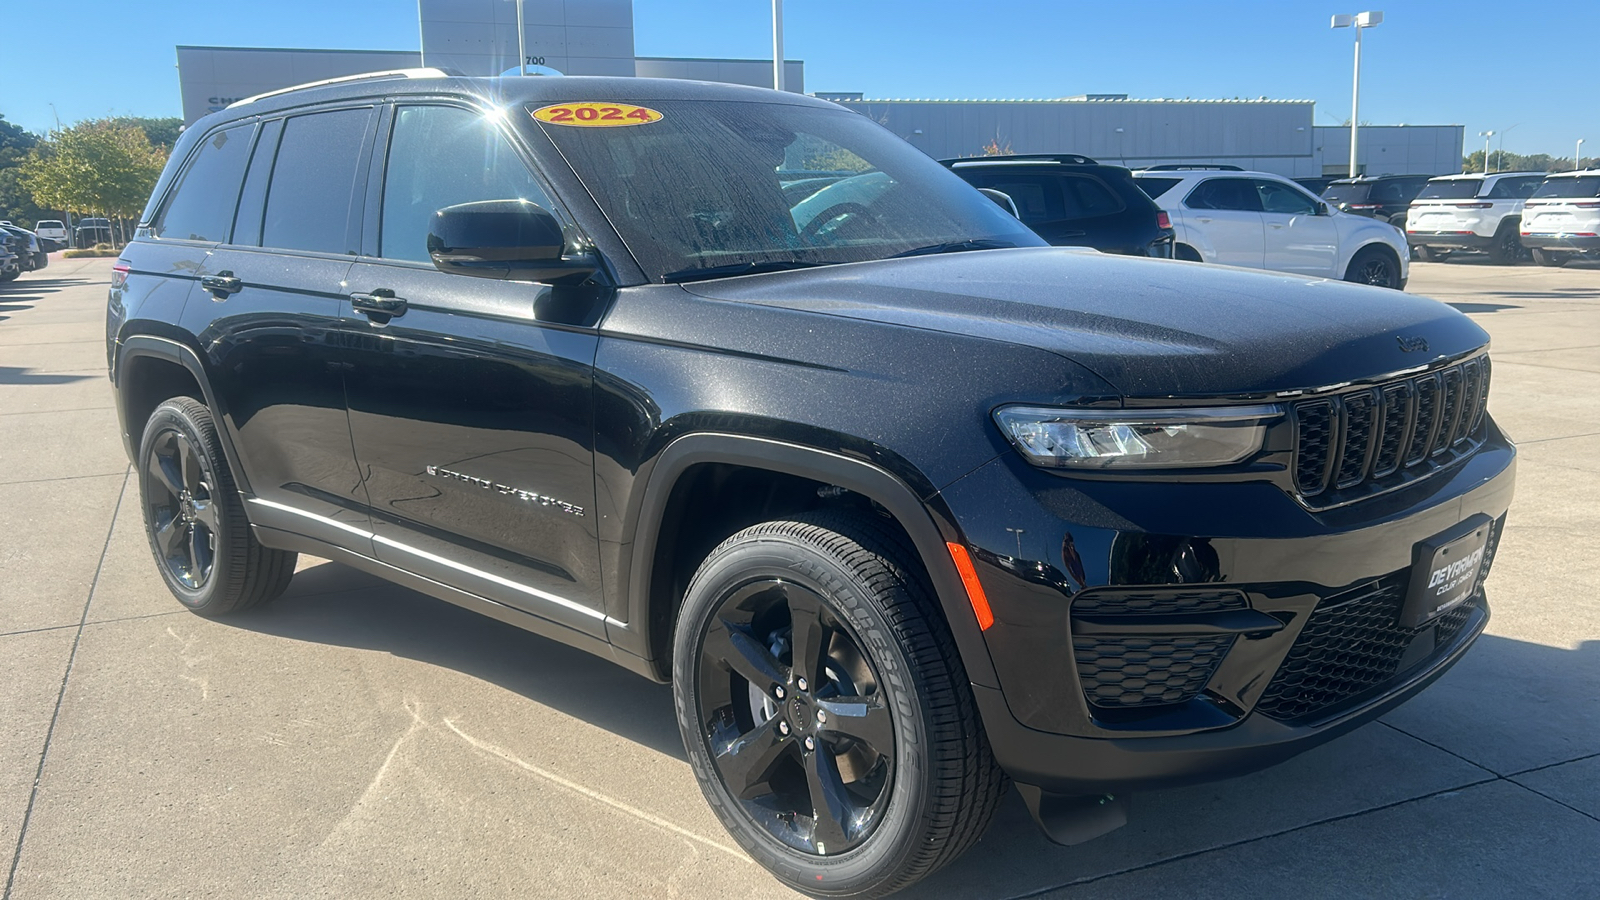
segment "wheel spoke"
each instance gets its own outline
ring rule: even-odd
[[[183,488],[193,493],[199,489],[199,466],[192,446],[186,436],[179,434],[176,438],[177,455],[180,462]]]
[[[203,579],[201,568],[202,554],[200,530],[189,527],[187,531],[186,551],[190,577],[197,583]]]
[[[836,852],[846,847],[849,841],[846,822],[850,815],[852,807],[832,753],[825,747],[818,747],[816,751],[810,754],[805,767],[814,816],[813,843],[819,853],[826,853],[829,846]]]
[[[158,452],[153,452],[147,464],[147,469],[171,495],[175,500],[182,491],[182,474],[177,459],[171,456],[165,456]]]
[[[827,721],[820,726],[824,732],[854,738],[880,753],[892,752],[893,736],[890,712],[878,696],[820,699],[816,702],[819,709],[827,713]]]
[[[773,717],[753,730],[735,739],[715,757],[718,768],[730,790],[741,799],[748,799],[772,793],[769,780],[776,765],[793,746],[792,738],[781,734],[778,729],[779,717]]]
[[[804,678],[812,691],[820,690],[824,669],[823,663],[828,647],[831,630],[822,620],[822,607],[818,597],[806,590],[791,588],[787,598],[792,627],[792,667],[797,678]]]
[[[219,526],[216,507],[213,500],[203,500],[195,499],[193,503],[195,519],[206,526],[213,535],[219,530]]]
[[[773,686],[784,683],[785,675],[781,664],[743,628],[719,619],[707,633],[704,644],[704,652],[719,660],[764,693],[771,695]]]
[[[175,515],[156,529],[155,535],[157,545],[166,559],[170,559],[180,552],[185,535],[188,530],[182,523],[179,517]]]

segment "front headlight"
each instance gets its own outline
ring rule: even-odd
[[[1003,432],[1026,458],[1036,465],[1082,469],[1137,469],[1222,466],[1242,461],[1262,449],[1268,422],[1284,414],[1275,404],[1254,406],[1153,410],[1081,410],[1019,406],[1001,407],[993,415]]]

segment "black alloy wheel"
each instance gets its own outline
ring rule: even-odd
[[[199,591],[210,579],[215,561],[219,526],[214,485],[204,470],[193,442],[176,427],[164,430],[155,436],[145,463],[145,488],[146,518],[154,528],[153,539],[158,557],[172,578],[191,590]]]
[[[1491,263],[1497,265],[1514,265],[1525,256],[1526,251],[1521,243],[1517,224],[1506,223],[1501,226],[1487,252]]]
[[[780,841],[797,850],[821,856],[843,853],[860,844],[882,818],[895,776],[895,739],[891,713],[878,687],[880,678],[849,627],[831,612],[825,599],[807,586],[764,575],[742,584],[723,598],[701,643],[698,717],[719,776],[750,817]]]
[[[1399,287],[1400,277],[1398,266],[1395,260],[1380,250],[1369,248],[1358,253],[1351,263],[1345,280],[1355,283],[1394,289]]]

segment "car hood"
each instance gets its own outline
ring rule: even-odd
[[[1002,341],[1052,351],[1088,368],[1128,396],[1231,395],[1310,389],[1382,376],[1485,346],[1489,336],[1471,320],[1440,302],[1395,291],[1323,280],[1173,261],[1119,257],[1071,248],[1022,248],[894,259],[686,284],[684,288],[701,296]]]

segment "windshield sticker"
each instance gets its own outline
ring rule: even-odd
[[[584,127],[615,127],[647,124],[662,120],[662,112],[647,108],[625,104],[598,102],[574,102],[548,106],[533,111],[532,115],[539,121],[558,125]]]

